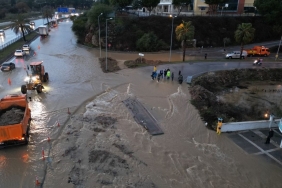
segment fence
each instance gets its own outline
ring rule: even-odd
[[[9,46],[10,45],[16,42],[22,38],[22,36],[17,36],[17,37],[11,40],[0,46],[0,50],[2,50]]]

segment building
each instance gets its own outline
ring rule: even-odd
[[[221,4],[219,4],[217,10],[217,14],[236,14],[251,13],[255,13],[255,7],[253,6],[254,0],[228,0],[227,3]],[[208,4],[205,4],[205,0],[192,0],[191,4],[186,6],[181,10],[181,14],[206,15],[207,14],[209,6]],[[179,10],[172,4],[173,0],[160,0],[160,2],[156,8],[154,12],[156,13],[167,14],[177,14]]]

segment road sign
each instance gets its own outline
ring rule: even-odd
[[[144,55],[145,54],[139,53],[139,56],[143,57]]]
[[[57,12],[68,13],[69,10],[67,9],[69,8],[63,7],[59,7]]]

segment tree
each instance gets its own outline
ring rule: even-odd
[[[25,34],[31,31],[32,30],[28,23],[29,23],[29,20],[25,19],[23,15],[19,14],[17,18],[17,20],[12,21],[15,22],[11,25],[11,29],[16,33],[14,34],[19,34],[17,33],[21,32],[23,36],[23,40],[26,41]]]
[[[46,17],[47,21],[47,24],[49,24],[49,19],[52,19],[53,15],[53,11],[51,7],[49,6],[44,6],[42,10],[42,16],[44,20]]]
[[[110,3],[115,6],[120,7],[122,8],[128,6],[129,4],[130,6],[133,1],[134,0],[132,0],[110,0]]]
[[[265,17],[267,22],[274,25],[273,30],[274,28],[274,31],[282,35],[282,19],[276,19],[282,17],[282,1],[280,0],[269,0],[265,1],[261,0],[255,0],[254,5],[257,9],[260,14]]]
[[[173,0],[172,4],[178,9],[178,14],[176,15],[179,15],[183,7],[188,5],[191,4],[191,0]]]
[[[234,37],[237,43],[238,42],[241,46],[240,58],[241,56],[242,58],[242,54],[244,45],[252,41],[254,37],[255,29],[253,28],[251,23],[241,23],[243,24],[239,24],[235,33]]]
[[[217,12],[218,6],[219,4],[223,4],[227,2],[229,0],[205,0],[205,3],[209,5],[208,12],[210,14],[215,14]]]
[[[84,41],[87,31],[87,22],[88,18],[86,14],[83,14],[79,16],[73,21],[72,29],[76,36],[77,36],[79,44],[80,43],[84,43]]]
[[[98,16],[102,13],[103,13],[101,17],[100,18],[100,24],[101,22],[101,21],[106,19],[108,14],[113,12],[113,8],[110,6],[105,4],[99,3],[97,4],[91,8],[87,14],[88,18],[90,24],[92,24],[96,25],[98,22]]]
[[[279,21],[281,23],[282,23],[281,19],[276,19],[282,17],[282,1],[280,0],[255,0],[254,3],[254,5],[257,9],[259,13],[267,18],[267,22],[268,21],[271,23]]]
[[[11,0],[11,6],[14,6],[16,4],[16,0]]]
[[[186,42],[194,38],[195,28],[192,24],[192,22],[190,21],[188,22],[182,21],[182,23],[176,27],[175,31],[177,40],[182,42],[183,56],[183,63],[185,60],[186,43]]]
[[[133,0],[132,4],[133,8],[133,9],[137,9],[142,8],[141,3],[142,0]]]
[[[25,13],[29,11],[30,9],[27,5],[27,4],[23,2],[20,2],[15,5],[18,10],[19,13]]]
[[[146,8],[149,12],[149,16],[151,12],[160,2],[160,0],[141,0],[140,3],[141,6]]]

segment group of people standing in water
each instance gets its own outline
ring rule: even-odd
[[[170,80],[170,78],[173,82],[174,78],[174,73],[170,71],[170,69],[169,68],[162,70],[157,70],[157,68],[155,65],[153,69],[152,76],[151,74],[152,80],[158,79],[157,80],[159,83],[160,79],[164,79],[165,81],[165,79]],[[178,80],[178,81],[181,85],[183,81],[183,75],[182,77],[181,71],[179,71]]]

